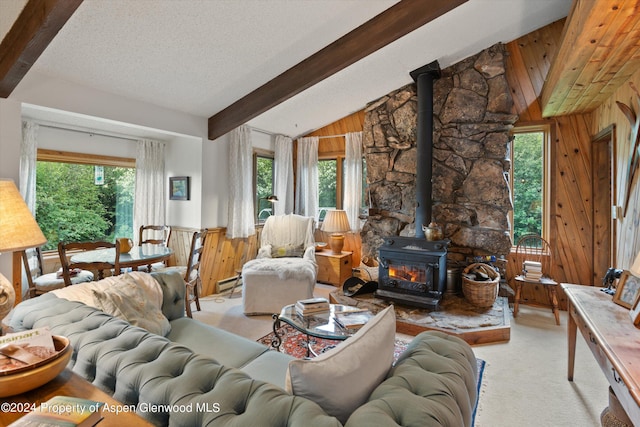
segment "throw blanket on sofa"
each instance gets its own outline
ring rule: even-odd
[[[87,282],[52,291],[57,296],[72,301],[78,301],[101,310],[113,316],[127,321],[131,324],[142,328],[152,333],[165,336],[170,332],[171,327],[169,322],[162,312],[163,291],[157,281],[151,276],[145,273],[133,272],[122,275],[109,277],[97,282]]]

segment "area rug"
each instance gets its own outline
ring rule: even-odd
[[[296,358],[303,358],[307,357],[307,336],[289,325],[283,325],[278,330],[278,334],[282,339],[280,349],[283,353],[288,354]],[[313,337],[309,337],[311,348],[318,354],[325,352],[339,344],[341,341],[325,339]],[[476,386],[478,395],[473,412],[473,418],[472,426],[474,425],[482,386],[482,382],[484,371],[486,364],[484,360],[476,358],[477,364],[478,377]],[[407,348],[409,341],[402,339],[396,338],[394,352],[394,363],[403,351]],[[257,340],[263,344],[271,347],[274,337],[274,333],[272,332]]]
[[[278,335],[282,338],[282,342],[280,346],[280,351],[296,358],[303,358],[307,357],[307,335],[298,331],[290,325],[283,325],[278,330]],[[309,336],[309,343],[314,351],[318,354],[325,352],[340,343],[342,341],[318,338]],[[394,362],[398,357],[407,347],[410,341],[400,339],[396,339],[394,353]],[[272,332],[257,340],[263,344],[271,347],[274,337],[274,333]]]

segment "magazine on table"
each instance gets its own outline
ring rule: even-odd
[[[0,373],[8,374],[10,371],[43,361],[55,355],[57,351],[54,346],[53,337],[48,327],[46,327],[15,333],[10,333],[0,337]]]

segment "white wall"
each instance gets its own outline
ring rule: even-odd
[[[11,178],[18,182],[22,113],[22,103],[70,113],[98,118],[102,121],[119,124],[133,132],[153,131],[152,139],[157,139],[158,132],[166,135],[167,146],[165,167],[167,178],[171,176],[191,176],[191,201],[167,201],[167,223],[175,226],[192,227],[223,227],[227,225],[228,195],[228,134],[213,141],[207,140],[207,118],[190,115],[93,89],[88,87],[34,72],[29,72],[8,99],[0,99],[0,177]],[[98,136],[88,137],[80,133],[44,128],[40,129],[43,136],[41,147],[47,148],[116,156],[135,157],[134,142]],[[255,147],[267,150],[274,150],[273,136],[253,131],[252,136]],[[0,272],[11,280],[11,255],[0,255]]]
[[[22,103],[105,119],[113,123],[124,123],[131,129],[149,129],[167,134],[168,143],[165,168],[168,176],[191,176],[191,201],[167,201],[167,222],[172,225],[188,227],[218,227],[226,225],[228,174],[227,166],[228,148],[226,136],[214,141],[207,140],[207,118],[190,115],[108,93],[30,71],[8,99],[0,99],[0,177],[18,180],[21,136]],[[62,143],[70,151],[96,150],[96,154],[123,156],[118,150],[130,152],[130,146],[120,144],[110,139],[108,143],[95,138],[96,144],[80,142],[76,145],[69,134],[69,141]],[[0,255],[0,272],[11,280],[11,255]]]

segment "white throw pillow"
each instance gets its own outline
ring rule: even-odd
[[[351,414],[366,401],[374,389],[385,379],[393,361],[396,321],[393,306],[389,306],[378,314],[358,331],[354,336],[327,352],[309,360],[294,360],[289,363],[286,379],[286,390],[293,395],[305,397],[316,402],[329,414],[345,423]]]

